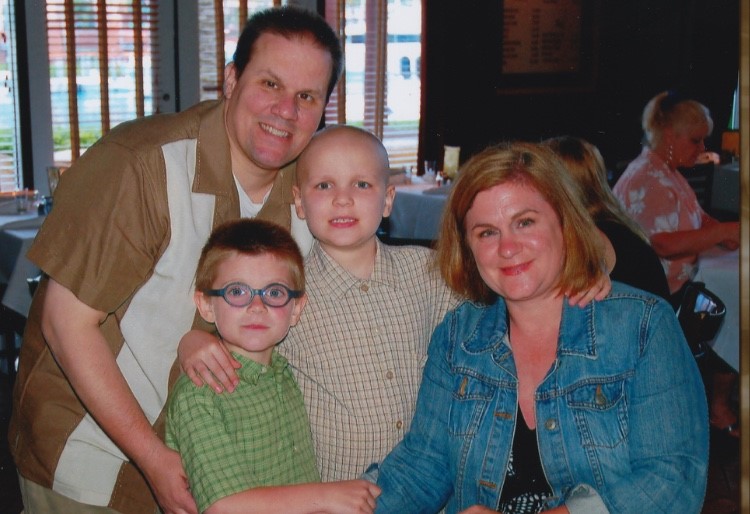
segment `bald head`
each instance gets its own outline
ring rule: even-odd
[[[387,151],[380,140],[370,132],[357,127],[346,125],[333,125],[316,133],[297,161],[297,186],[302,186],[308,178],[309,171],[325,164],[326,160],[330,159],[332,155],[339,155],[343,158],[352,157],[368,160],[382,171],[383,182],[387,184],[388,178],[389,163]]]

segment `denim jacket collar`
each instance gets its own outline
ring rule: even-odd
[[[465,326],[458,332],[465,335],[460,342],[461,349],[469,354],[478,355],[487,352],[498,352],[496,359],[503,360],[511,350],[503,342],[508,331],[506,303],[501,297],[495,303],[487,306],[468,302],[466,308],[475,310],[475,315],[470,317],[472,326]],[[591,302],[583,308],[571,306],[564,299],[561,326],[565,329],[559,334],[558,347],[558,355],[578,355],[584,357],[593,358],[597,357],[594,320],[594,311],[597,302]]]

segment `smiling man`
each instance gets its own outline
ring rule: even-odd
[[[241,36],[233,60],[226,68],[224,99],[202,103],[179,114],[154,116],[121,125],[100,140],[66,172],[56,192],[54,207],[28,255],[47,275],[33,301],[22,349],[9,438],[19,473],[26,512],[155,512],[157,502],[165,513],[195,513],[197,508],[189,492],[179,455],[164,445],[162,414],[178,342],[196,318],[191,295],[193,276],[201,249],[213,227],[237,217],[267,218],[289,228],[305,252],[313,241],[304,222],[297,219],[293,207],[294,162],[318,126],[341,69],[342,54],[336,35],[319,15],[291,8],[265,10],[251,18]]]

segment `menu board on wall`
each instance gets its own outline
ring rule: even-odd
[[[502,74],[571,73],[579,72],[581,68],[582,15],[581,0],[503,0],[502,41]]]

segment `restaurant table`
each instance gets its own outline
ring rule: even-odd
[[[715,338],[710,344],[719,356],[735,369],[739,371],[739,359],[740,341],[739,336],[740,320],[739,297],[739,250],[729,251],[717,246],[699,255],[699,270],[694,280],[704,282],[707,288],[718,296],[724,302],[726,309],[725,318]]]
[[[31,300],[27,279],[37,276],[40,272],[39,268],[26,258],[26,254],[45,218],[43,215],[15,221],[4,225],[0,227],[0,282],[8,284],[2,298],[2,304],[24,317],[27,316]]]
[[[22,212],[18,212],[15,198],[9,196],[4,193],[0,198],[0,228],[7,224],[28,219],[36,218],[38,214],[37,210]]]
[[[389,237],[394,238],[432,240],[436,239],[442,215],[451,186],[437,186],[433,183],[413,183],[413,184],[396,185],[396,193],[391,213],[389,217]]]

